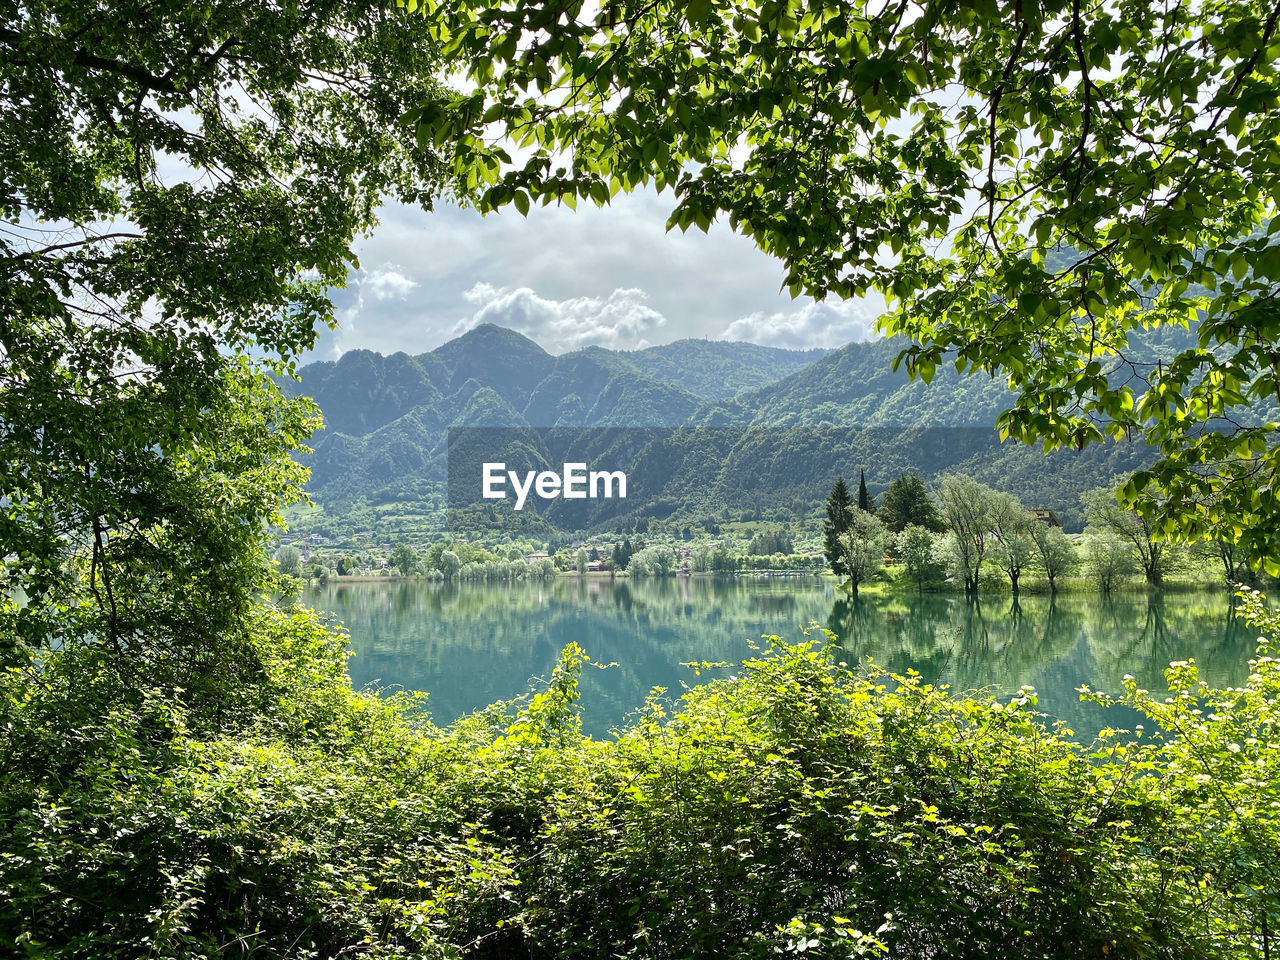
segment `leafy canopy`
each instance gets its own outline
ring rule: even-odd
[[[263,581],[263,530],[298,492],[305,474],[289,459],[317,422],[309,403],[284,403],[261,365],[243,357],[270,355],[281,373],[332,318],[326,287],[346,282],[354,236],[371,226],[381,196],[426,203],[440,181],[438,152],[406,142],[396,124],[407,108],[436,96],[436,50],[420,18],[350,0],[279,6],[232,0],[190,6],[126,1],[107,6],[43,0],[3,4],[0,37],[0,596],[11,597],[0,608],[0,657],[100,639],[120,652],[166,651],[188,689],[226,666],[218,642],[232,638],[245,651],[245,612]]]
[[[481,189],[480,209],[593,200],[647,185],[675,191],[670,226],[707,228],[718,216],[784,262],[791,293],[853,297],[878,289],[892,305],[880,329],[911,338],[899,359],[927,382],[942,361],[1006,376],[1017,398],[997,421],[1003,436],[1052,448],[1136,437],[1157,446],[1160,460],[1124,485],[1122,498],[1153,518],[1161,534],[1198,537],[1216,529],[1280,572],[1274,424],[1248,425],[1245,407],[1280,394],[1280,316],[1271,291],[1280,274],[1280,247],[1272,245],[1280,148],[1278,7],[1253,0],[1212,0],[1158,6],[1137,0],[1086,6],[1075,0],[957,3],[772,0],[622,0],[587,9],[579,0],[425,0],[427,17],[446,54],[465,64],[475,91],[413,112],[421,139],[453,145],[459,185]],[[1165,358],[1134,348],[1135,331],[1198,323],[1198,345]]]

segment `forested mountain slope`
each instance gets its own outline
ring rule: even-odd
[[[1018,495],[1030,505],[1054,508],[1071,527],[1080,523],[1079,494],[1151,459],[1142,445],[1110,444],[1045,456],[1039,449],[1000,443],[992,425],[1011,399],[1004,381],[986,376],[964,376],[944,365],[929,385],[892,369],[898,342],[853,343],[834,351],[782,351],[750,344],[689,340],[627,353],[594,347],[555,357],[516,332],[485,324],[429,353],[415,357],[352,351],[336,362],[308,365],[289,389],[317,399],[328,425],[313,441],[311,489],[332,520],[359,508],[365,525],[438,526],[443,515],[448,430],[465,426],[505,427],[529,433],[522,443],[552,464],[564,452],[534,428],[591,426],[665,428],[625,444],[627,462],[609,466],[627,470],[640,494],[629,522],[643,515],[694,521],[743,513],[803,516],[815,510],[832,478],[864,470],[873,493],[884,488],[902,471],[915,470],[928,479],[957,470]],[[1191,343],[1193,332],[1165,329],[1134,345],[1135,358],[1166,357]]]
[[[427,354],[385,356],[365,350],[350,351],[336,361],[316,362],[301,369],[299,381],[281,381],[286,392],[313,397],[325,415],[325,428],[312,439],[313,454],[305,458],[312,470],[310,488],[318,501],[343,514],[359,498],[381,505],[394,504],[415,516],[438,511],[445,474],[445,444],[450,427],[479,426],[504,427],[676,427],[688,421],[703,405],[772,383],[813,363],[825,350],[789,351],[746,343],[690,340],[629,352],[593,347],[553,357],[533,341],[513,331],[485,323]]]

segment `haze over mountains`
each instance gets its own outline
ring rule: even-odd
[[[929,386],[890,369],[900,345],[883,341],[850,344],[835,351],[790,351],[738,342],[687,340],[628,353],[593,347],[556,357],[512,330],[484,324],[424,355],[349,352],[337,361],[307,365],[284,389],[316,399],[327,425],[312,441],[310,491],[324,510],[306,524],[336,536],[368,528],[390,535],[442,526],[449,428],[651,427],[680,428],[662,433],[629,464],[616,466],[648,479],[650,514],[687,522],[751,512],[763,519],[785,519],[813,513],[836,475],[855,476],[864,468],[873,493],[886,487],[900,472],[914,469],[927,479],[955,469],[1022,496],[1027,504],[1057,509],[1069,527],[1079,522],[1078,494],[1150,458],[1139,445],[1111,445],[1046,457],[1037,449],[999,443],[992,425],[1010,397],[1002,381],[984,376],[964,377],[942,368]],[[551,464],[558,451],[540,450]],[[532,431],[529,446],[543,442]]]

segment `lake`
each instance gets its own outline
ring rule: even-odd
[[[531,678],[549,676],[562,647],[576,641],[595,661],[617,665],[584,673],[581,702],[584,730],[598,737],[625,720],[657,685],[678,697],[683,686],[703,682],[681,663],[697,661],[741,662],[765,634],[796,640],[813,621],[837,634],[838,658],[852,664],[868,659],[899,673],[914,667],[927,681],[949,683],[955,691],[1014,692],[1024,684],[1038,689],[1040,710],[1065,721],[1087,740],[1103,725],[1129,726],[1134,716],[1115,717],[1080,702],[1074,690],[1084,682],[1096,689],[1119,691],[1124,674],[1133,674],[1146,689],[1163,690],[1163,671],[1170,661],[1194,658],[1212,685],[1238,684],[1246,678],[1257,632],[1233,617],[1227,590],[1157,595],[1129,594],[1107,601],[1095,596],[1025,597],[1015,606],[1007,596],[987,596],[977,607],[956,596],[865,597],[853,602],[820,577],[637,580],[565,579],[505,585],[408,581],[332,583],[305,591],[303,601],[343,622],[351,635],[351,674],[355,684],[426,691],[432,717],[441,724],[495,701],[513,698],[529,690]],[[703,672],[703,679],[731,671]]]

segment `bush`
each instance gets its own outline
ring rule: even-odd
[[[257,616],[253,640],[261,675],[212,711],[194,711],[171,692],[125,683],[99,648],[50,655],[37,673],[10,670],[0,700],[0,951],[46,957],[338,956],[496,957],[885,956],[908,958],[1217,957],[1261,955],[1263,922],[1276,920],[1277,666],[1265,641],[1245,689],[1216,693],[1202,688],[1191,665],[1173,665],[1171,702],[1130,689],[1123,698],[1161,725],[1166,737],[1083,748],[1041,725],[1030,690],[1006,701],[957,699],[911,675],[851,674],[813,643],[776,644],[744,664],[739,676],[694,688],[672,716],[656,699],[612,741],[582,737],[574,704],[587,656],[571,645],[546,688],[439,729],[427,719],[420,699],[355,692],[347,681],[343,640],[308,611],[265,608]]]

